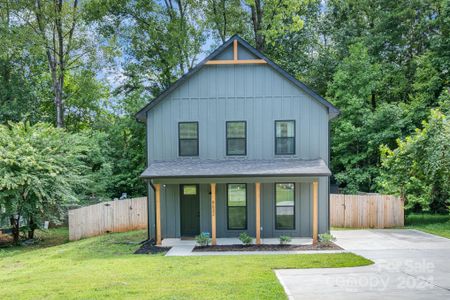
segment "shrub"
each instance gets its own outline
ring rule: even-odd
[[[239,240],[245,245],[249,245],[251,244],[253,240],[252,237],[250,237],[247,233],[243,232],[239,235]]]
[[[281,246],[282,245],[289,244],[292,240],[292,238],[291,237],[286,235],[283,235],[279,237],[280,241]]]
[[[195,237],[197,244],[199,244],[201,246],[208,246],[211,240],[210,238],[210,234],[207,232],[202,232],[201,234]]]
[[[337,239],[334,236],[328,233],[323,233],[325,234],[319,234],[319,244],[322,246],[328,247],[332,245],[332,241],[333,242]]]

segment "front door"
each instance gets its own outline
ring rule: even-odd
[[[188,236],[192,237],[200,233],[200,216],[199,193],[199,185],[180,185],[180,198],[181,236]]]

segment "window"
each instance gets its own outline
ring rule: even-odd
[[[275,121],[275,155],[291,155],[295,154],[295,121],[291,120],[292,121]]]
[[[247,229],[247,203],[246,184],[228,184],[227,186],[228,194],[227,201],[228,223],[228,229],[234,230],[243,229],[243,230]]]
[[[198,148],[199,144],[198,137],[198,122],[179,122],[179,156],[198,156],[199,154]]]
[[[275,221],[277,230],[288,230],[295,229],[295,183],[276,183],[275,186]]]
[[[183,195],[197,195],[197,186],[195,185],[183,185]]]
[[[227,141],[226,150],[227,155],[246,155],[246,121],[227,121],[226,124],[226,137]]]

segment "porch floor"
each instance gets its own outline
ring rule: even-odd
[[[197,241],[193,240],[186,240],[178,238],[167,238],[162,240],[162,246],[168,247],[181,246],[195,246]],[[296,245],[312,245],[312,238],[304,237],[294,237],[289,244]],[[238,238],[217,238],[217,245],[224,245],[243,244]],[[278,238],[262,238],[261,240],[262,244],[278,244],[280,243]],[[253,239],[253,243],[255,242]]]

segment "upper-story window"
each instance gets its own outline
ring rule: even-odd
[[[275,155],[295,155],[295,120],[287,120],[285,121],[275,121]]]
[[[199,150],[198,127],[198,122],[179,122],[179,156],[199,156]]]
[[[246,121],[227,121],[226,124],[226,151],[227,155],[246,155],[246,143],[247,145],[246,136]]]

